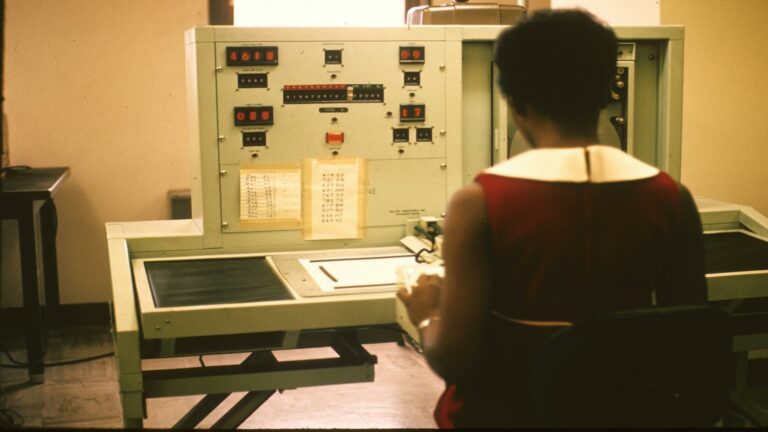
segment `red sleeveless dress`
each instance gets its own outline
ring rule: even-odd
[[[439,427],[497,427],[526,426],[527,371],[532,367],[533,356],[552,327],[522,326],[520,322],[571,322],[594,314],[651,306],[653,294],[659,304],[699,303],[706,300],[701,227],[697,210],[689,193],[668,175],[612,147],[591,146],[584,148],[530,150],[485,171],[475,178],[484,191],[492,241],[493,305],[491,327],[493,344],[487,347],[486,360],[474,378],[467,382],[449,384],[434,412]]]

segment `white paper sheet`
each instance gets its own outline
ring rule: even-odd
[[[299,168],[293,169],[240,169],[240,215],[241,221],[252,222],[265,222],[281,220],[301,220],[301,173]]]
[[[312,260],[308,259],[298,260],[323,291],[330,292],[336,290],[374,288],[390,285],[395,286],[397,282],[397,267],[415,264],[414,255],[399,255],[397,256],[368,258],[364,257]]]
[[[345,161],[325,161],[316,159],[309,161],[307,166],[309,179],[310,197],[309,209],[311,213],[309,217],[310,223],[304,239],[311,240],[344,239],[361,238],[361,223],[360,216],[364,210],[364,199],[361,189],[362,164],[360,160],[356,159]]]

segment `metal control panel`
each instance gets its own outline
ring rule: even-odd
[[[312,218],[303,210],[301,222],[288,226],[245,223],[241,216],[243,201],[240,173],[245,168],[300,166],[307,160],[327,161],[357,159],[365,162],[363,229],[359,239],[340,239],[345,243],[378,243],[379,231],[401,231],[407,218],[444,213],[451,193],[461,181],[458,175],[450,181],[449,160],[452,156],[448,145],[460,147],[460,128],[455,124],[453,142],[449,142],[449,109],[460,110],[458,103],[452,109],[448,100],[458,88],[449,84],[447,68],[452,61],[455,72],[460,70],[460,40],[446,40],[445,30],[366,29],[346,37],[333,30],[317,30],[310,35],[284,29],[275,32],[257,29],[200,29],[194,44],[189,46],[198,60],[190,77],[197,88],[211,87],[213,100],[198,103],[198,122],[215,125],[216,166],[221,235],[249,233],[255,238],[285,235],[295,244],[304,242],[305,219]],[[213,71],[197,67],[202,59]],[[461,161],[457,160],[452,169],[461,169]],[[205,147],[206,137],[200,136],[200,146]],[[310,206],[304,195],[301,206]],[[214,205],[206,198],[205,206]]]
[[[424,27],[365,29],[356,28],[330,29],[201,27],[187,33],[188,82],[193,158],[193,219],[201,221],[205,248],[284,250],[388,245],[400,239],[407,219],[444,214],[451,195],[483,169],[529,148],[517,132],[498,85],[492,61],[494,40],[503,26]],[[617,147],[678,177],[680,130],[674,119],[679,114],[680,88],[678,29],[616,29],[620,40],[612,103],[600,116],[600,141]],[[352,235],[316,237],[307,234],[316,205],[307,198],[315,180],[308,168],[314,163],[359,161],[358,230]],[[256,223],[242,218],[246,199],[242,173],[248,168],[262,173],[261,169],[292,170],[297,208],[287,223]],[[258,192],[279,207],[286,190],[269,186]]]

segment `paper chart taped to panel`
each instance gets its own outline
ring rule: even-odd
[[[367,204],[365,192],[366,160],[359,159],[307,159],[304,163],[304,239],[309,240],[350,239],[362,238]]]
[[[298,227],[301,223],[301,198],[302,194],[301,169],[297,164],[286,164],[280,165],[266,164],[264,165],[245,165],[240,168],[240,216],[241,224],[252,225],[259,225],[270,228],[281,228]]]

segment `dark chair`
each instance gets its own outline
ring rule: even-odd
[[[716,308],[707,306],[678,306],[653,308],[601,315],[581,321],[552,335],[538,358],[531,379],[531,398],[537,424],[548,427],[709,427],[716,425],[728,408],[734,373],[731,349],[732,337],[728,313]]]

